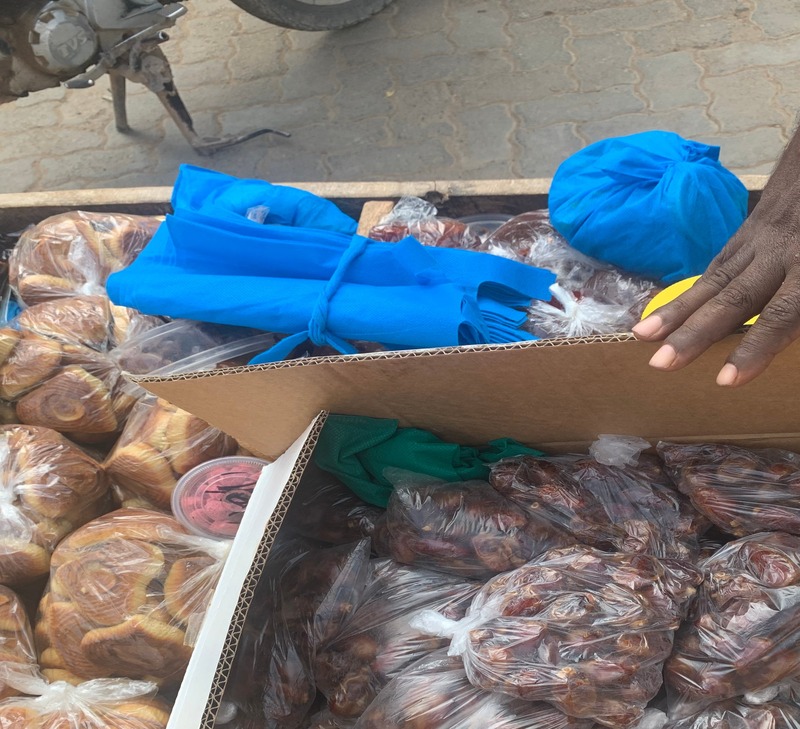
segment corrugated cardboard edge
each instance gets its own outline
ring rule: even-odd
[[[311,457],[327,417],[327,413],[321,413],[316,419],[307,438],[277,505],[268,523],[253,561],[241,589],[236,611],[228,629],[223,651],[220,657],[214,679],[200,725],[201,729],[214,729],[216,717],[222,700],[256,586],[262,574],[273,544],[285,518],[299,484]]]
[[[255,590],[298,485],[302,478],[327,417],[327,413],[320,413],[283,456],[289,463],[280,464],[278,460],[262,474],[251,502],[263,508],[246,511],[239,534],[235,539],[209,607],[169,721],[168,729],[213,729],[225,691]],[[246,574],[240,578],[242,564],[248,565]],[[231,595],[236,595],[236,603],[231,610]],[[254,547],[252,535],[259,540]],[[222,632],[221,618],[227,629]],[[274,467],[279,467],[278,472],[269,470]]]
[[[193,380],[220,377],[247,372],[269,371],[319,366],[325,364],[337,364],[391,359],[392,360],[455,356],[468,352],[489,352],[561,347],[595,343],[607,343],[636,341],[632,334],[614,334],[610,335],[598,335],[580,338],[557,338],[499,344],[487,344],[438,348],[378,352],[352,355],[339,355],[297,359],[252,366],[234,367],[187,373],[166,377],[127,375],[131,381],[141,384],[182,380]]]

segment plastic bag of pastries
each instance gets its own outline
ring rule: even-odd
[[[15,586],[27,584],[47,575],[50,567],[50,555],[60,540],[80,526],[107,511],[110,506],[107,479],[100,464],[56,432],[43,428],[20,425],[0,426],[0,467],[4,473],[0,490],[0,583]]]
[[[10,281],[21,300],[28,306],[76,294],[104,294],[107,277],[132,263],[154,234],[161,222],[154,217],[76,211],[53,216],[25,231],[11,254],[9,273]]]
[[[569,718],[546,703],[525,701],[494,692],[487,692],[475,687],[468,681],[461,659],[446,656],[446,651],[437,651],[414,664],[395,677],[380,693],[356,722],[355,729],[488,729],[591,729],[592,721]]]
[[[318,690],[326,696],[330,710],[337,716],[356,717],[362,713],[384,686],[402,670],[424,656],[446,645],[447,641],[424,633],[411,625],[416,616],[425,609],[436,610],[454,619],[462,617],[480,585],[457,577],[396,564],[390,560],[376,560],[373,564],[373,576],[361,602],[340,633],[317,652],[314,669]]]
[[[462,621],[452,621],[431,610],[420,614],[414,625],[425,632],[452,638],[449,654],[462,657],[469,680],[474,686],[531,701],[546,701],[568,715],[619,728],[632,727],[643,717],[645,707],[661,688],[663,664],[671,652],[674,635],[702,578],[700,572],[678,560],[662,560],[646,555],[610,554],[588,547],[580,546],[549,552],[521,568],[494,578],[480,590]]]
[[[780,531],[800,535],[800,454],[776,449],[751,450],[731,445],[684,445],[659,443],[658,450],[668,472],[680,491],[688,496],[695,508],[726,533],[741,536],[764,531]]]
[[[548,458],[522,457],[501,462],[492,469],[490,482],[495,490],[527,512],[549,521],[565,530],[579,542],[605,550],[649,554],[660,557],[695,560],[699,553],[699,536],[710,526],[673,487],[656,458],[641,454],[634,465],[606,465],[589,456],[576,456]]]
[[[344,544],[373,535],[376,525],[383,513],[382,509],[370,505],[360,499],[338,479],[309,464],[300,487],[301,491],[295,495],[287,517],[287,523],[299,536],[332,544]]]
[[[153,511],[131,508],[118,510],[90,522],[61,542],[52,557],[49,587],[40,604],[35,633],[41,668],[57,670],[64,681],[122,677],[148,680],[165,687],[179,682],[189,661],[192,647],[223,565],[230,544],[190,535],[172,517]]]
[[[110,439],[119,432],[138,395],[124,379],[115,364],[104,354],[79,345],[62,342],[28,331],[3,328],[0,332],[0,399],[14,403],[17,418],[22,423],[52,428],[80,442],[99,442]]]
[[[136,404],[129,417],[120,438],[104,464],[112,485],[122,490],[122,503],[131,498],[141,505],[148,504],[160,509],[169,510],[172,493],[178,480],[191,469],[209,460],[235,454],[238,447],[236,441],[195,416],[159,398],[147,396]]]
[[[269,726],[278,729],[297,729],[309,711],[316,695],[312,672],[313,659],[319,645],[337,633],[352,614],[362,595],[370,575],[369,540],[328,548],[318,548],[300,539],[274,547],[255,593],[234,661],[224,700],[238,708],[237,725],[249,727]]]
[[[426,477],[405,476],[395,484],[384,518],[377,526],[376,549],[383,556],[390,556],[398,562],[477,579],[486,578],[521,566],[549,549],[575,543],[558,525],[540,518],[533,512],[527,513],[492,489],[488,483],[480,481],[452,483],[434,482]]]
[[[479,237],[470,230],[467,224],[450,218],[438,217],[436,207],[420,198],[404,197],[398,202],[390,213],[371,229],[368,237],[377,241],[394,243],[410,236],[426,246],[476,250],[481,242]]]
[[[37,658],[34,644],[33,633],[24,605],[18,596],[8,588],[0,586],[0,666],[12,668],[23,675],[35,676],[38,672]],[[0,700],[19,694],[19,690],[10,685],[5,681],[3,672],[0,670]]]
[[[800,653],[796,650],[800,636],[800,537],[776,532],[748,536],[728,543],[701,564],[705,577],[692,610],[691,618],[678,633],[673,654],[666,664],[665,679],[668,691],[670,716],[677,718],[688,717],[715,702],[756,693],[777,685],[788,683],[800,677]]]
[[[130,337],[142,334],[151,329],[164,324],[163,319],[142,314],[132,309],[113,305],[105,295],[77,295],[43,302],[24,309],[15,319],[16,326],[59,341],[81,345],[99,351],[106,351],[122,344]]]
[[[10,674],[2,671],[0,678],[4,676],[27,696],[0,700],[0,726],[4,729],[112,729],[166,729],[170,712],[169,706],[163,701],[156,698],[156,686],[148,682],[123,679],[97,679],[74,685],[59,681],[49,683],[41,678]]]

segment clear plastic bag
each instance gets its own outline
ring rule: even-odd
[[[105,294],[105,281],[110,274],[128,266],[151,239],[161,222],[158,218],[122,214],[98,213],[76,211],[53,216],[25,231],[11,254],[9,271],[10,281],[21,300],[28,306],[77,294],[86,295]]]
[[[314,669],[318,689],[327,697],[329,708],[334,715],[353,718],[360,715],[388,682],[405,668],[424,656],[447,645],[447,641],[424,633],[410,624],[425,609],[435,610],[455,620],[463,616],[479,585],[452,576],[401,566],[389,560],[379,560],[373,563],[373,578],[356,610],[341,632],[317,653]]]
[[[132,337],[112,353],[113,359],[123,371],[136,375],[155,375],[164,376],[190,372],[211,370],[226,366],[244,365],[256,354],[272,346],[277,340],[275,335],[256,332],[245,328],[210,324],[186,320],[176,320],[161,326],[144,331],[141,335]]]
[[[32,629],[23,604],[19,597],[9,588],[0,586],[0,667],[6,670],[10,667],[19,674],[35,676],[39,673]],[[17,695],[21,692],[6,682],[2,671],[0,673],[0,700]]]
[[[319,471],[310,479],[307,469],[302,486],[303,492],[296,494],[286,520],[287,524],[302,537],[332,544],[345,544],[372,535],[382,514],[383,510],[368,504],[359,498],[342,483],[329,474]]]
[[[526,457],[499,462],[493,469],[490,481],[492,486],[501,494],[523,509],[564,529],[578,541],[605,550],[649,554],[660,557],[695,559],[699,553],[699,536],[710,526],[672,486],[656,458],[642,454],[632,466],[612,466],[602,464],[590,457],[577,455],[549,458]]]
[[[797,706],[785,703],[767,703],[755,706],[732,700],[718,703],[695,715],[667,723],[663,729],[800,729],[800,710]]]
[[[476,688],[468,680],[462,663],[458,658],[447,657],[446,652],[438,651],[416,663],[394,678],[381,692],[355,724],[355,729],[485,729],[591,729],[592,722],[569,718],[546,703],[526,701]]]
[[[7,699],[0,702],[0,725],[5,729],[111,729],[165,729],[169,720],[170,709],[166,703],[155,698],[156,686],[148,682],[123,679],[101,679],[84,682],[76,686],[63,682],[48,683],[40,678],[30,678],[12,675],[10,680],[22,686],[28,697]]]
[[[277,729],[294,729],[302,724],[314,701],[316,693],[312,671],[314,656],[320,644],[338,632],[360,601],[370,576],[369,539],[351,544],[325,549],[314,548],[300,541],[274,547],[253,599],[244,632],[239,644],[224,700],[237,707],[237,725],[245,727],[273,727]]]
[[[137,398],[113,362],[104,354],[80,345],[62,342],[31,332],[5,328],[0,330],[0,399],[14,404],[16,416],[21,423],[51,428],[81,442],[101,442],[117,435]]]
[[[455,483],[432,482],[424,477],[417,484],[412,477],[407,477],[404,482],[396,485],[391,495],[384,520],[379,523],[375,550],[400,562],[471,578],[484,579],[520,566],[551,548],[565,546],[574,542],[562,529],[532,512],[527,513],[495,491],[486,482],[474,481]]]
[[[659,443],[658,450],[668,472],[680,491],[688,496],[695,508],[726,533],[741,536],[764,531],[781,531],[800,535],[800,454],[775,449],[751,450],[729,445],[683,445]]]
[[[223,565],[230,544],[189,535],[171,516],[142,509],[122,509],[92,521],[62,541],[53,554],[48,591],[40,602],[36,633],[41,668],[62,670],[64,680],[123,677],[153,681],[162,686],[178,684],[191,656],[193,640],[199,629]]]
[[[633,726],[642,718],[645,707],[661,688],[663,663],[671,653],[672,639],[702,578],[699,572],[681,562],[640,555],[609,554],[587,547],[575,547],[550,552],[517,570],[496,577],[481,589],[462,622],[448,619],[430,610],[421,614],[413,625],[430,633],[452,638],[449,655],[462,656],[469,679],[475,686],[531,701],[546,701],[570,716],[589,719],[616,729]]]
[[[665,677],[669,699],[670,717],[681,718],[690,716],[715,702],[755,693],[800,677],[800,653],[796,650],[800,636],[800,537],[775,532],[751,535],[729,543],[700,565],[706,577],[692,611],[691,619],[678,634],[673,655],[666,664]]]
[[[107,479],[100,465],[60,435],[52,430],[21,425],[0,426],[0,464],[3,474],[0,490],[0,583],[13,586],[23,585],[37,580],[48,574],[51,554],[60,540],[75,529],[108,510],[110,503]]]
[[[149,505],[164,510],[170,510],[171,497],[178,480],[191,469],[212,459],[235,454],[238,447],[236,441],[193,415],[159,398],[148,396],[134,406],[119,440],[105,462],[104,466],[112,484],[120,490],[121,501],[133,500],[140,505]]]
[[[659,289],[656,283],[628,275],[601,262],[586,256],[570,246],[567,242],[552,226],[547,210],[537,210],[517,216],[496,230],[483,244],[480,249],[493,254],[552,271],[557,277],[557,282],[551,289],[554,298],[549,302],[534,302],[529,311],[528,330],[540,337],[582,337],[591,335],[627,332],[639,319],[646,305]]]
[[[368,237],[374,240],[393,243],[410,236],[426,246],[477,250],[481,243],[480,238],[470,230],[469,225],[454,219],[437,216],[437,210],[435,206],[419,198],[411,197],[403,197],[395,206],[391,213],[382,219],[379,224],[371,229]]]

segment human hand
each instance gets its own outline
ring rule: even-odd
[[[717,377],[717,384],[724,386],[740,386],[754,379],[766,369],[775,356],[800,336],[800,211],[793,191],[764,198],[692,288],[648,317],[633,328],[636,338],[646,341],[665,341],[650,361],[650,366],[667,371],[680,369],[695,360],[713,344],[732,333],[756,314],[760,316],[728,358]]]

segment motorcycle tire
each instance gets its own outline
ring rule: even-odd
[[[387,7],[394,0],[347,0],[331,5],[318,5],[308,0],[231,0],[238,6],[251,15],[275,25],[296,30],[315,31],[337,30],[359,24]]]

